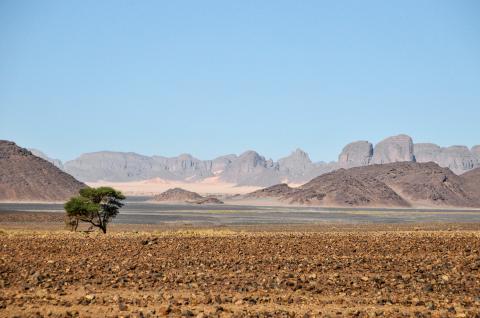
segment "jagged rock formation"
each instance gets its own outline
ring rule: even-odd
[[[385,139],[380,142],[375,146],[371,162],[373,164],[382,164],[396,162],[410,161],[414,161],[414,151],[413,142],[411,137],[406,135],[399,135],[391,137]]]
[[[286,157],[279,159],[278,163],[281,171],[284,175],[289,176],[295,177],[300,176],[304,176],[306,172],[312,169],[313,164],[309,157],[307,153],[300,149],[296,149],[296,150]]]
[[[441,151],[441,147],[435,144],[429,143],[416,143],[418,144],[414,144],[414,152],[415,160],[418,162],[435,162],[436,158],[437,158]]]
[[[270,197],[291,203],[321,205],[326,206],[395,206],[399,207],[410,206],[473,207],[480,207],[480,198],[471,191],[472,186],[467,184],[463,178],[454,174],[448,168],[443,168],[432,162],[427,163],[405,162],[366,166],[347,169],[340,169],[317,177],[297,189],[292,189],[285,185],[277,185],[251,193],[249,197],[263,198]],[[474,177],[467,176],[471,181]]]
[[[338,162],[340,166],[349,167],[361,166],[368,165],[372,159],[373,153],[373,146],[370,142],[366,141],[357,141],[346,145],[343,149],[340,155],[339,154]]]
[[[452,147],[442,148],[441,152],[435,160],[439,165],[443,167],[447,167],[455,173],[460,174],[479,166],[480,166],[480,162],[470,151],[467,147],[463,146],[450,146]]]
[[[73,175],[84,182],[103,180],[108,181],[126,181],[146,179],[150,178],[150,174],[146,173],[151,167],[151,158],[133,153],[106,152],[98,152],[83,154],[75,160],[69,161],[64,164],[65,171]],[[173,178],[166,170],[163,175]]]
[[[211,173],[216,176],[222,174],[228,166],[232,164],[238,157],[235,154],[232,154],[223,156],[217,158],[212,161],[211,169]]]
[[[174,188],[166,191],[153,197],[151,200],[161,202],[179,202],[197,204],[223,204],[223,202],[217,198],[213,197],[204,197],[194,192],[189,191],[179,188]]]
[[[158,156],[152,157],[153,161],[152,164],[152,168],[161,169],[168,172],[168,173],[181,180],[195,181],[200,180],[212,176],[211,169],[212,165],[212,161],[203,161],[196,158],[188,154],[183,154],[176,157],[169,158]]]
[[[296,149],[296,150],[286,157],[282,158],[278,160],[280,179],[282,182],[297,183],[302,183],[331,169],[331,165],[324,163],[313,163],[309,157],[307,153],[300,149]]]
[[[434,144],[423,143],[421,144],[414,144],[414,151],[416,162],[434,162],[438,164],[442,167],[447,167],[455,173],[460,174],[480,166],[480,158],[475,155],[475,150],[473,147],[471,152],[467,147],[463,146],[440,147]]]
[[[77,195],[80,189],[86,187],[86,185],[78,181],[73,177],[62,171],[49,162],[41,158],[34,155],[26,149],[18,146],[12,142],[0,140],[0,201],[64,201],[68,199],[72,196]]]
[[[28,150],[34,155],[43,159],[51,163],[58,168],[63,170],[63,165],[62,161],[58,159],[54,159],[49,157],[44,153],[41,151],[37,149],[29,148]]]
[[[181,155],[177,157],[169,158],[158,156],[148,157],[133,153],[107,152],[96,152],[94,153],[84,154],[74,160],[66,162],[64,166],[66,172],[70,173],[85,181],[96,181],[100,180],[111,181],[129,181],[150,179],[157,177],[172,180],[199,180],[213,175],[210,170],[212,165],[212,161],[202,161],[186,154]]]
[[[226,167],[220,178],[224,181],[238,184],[239,185],[255,185],[266,186],[280,182],[279,169],[279,164],[272,161],[271,159],[267,160],[254,151],[247,151],[239,156],[236,160]]]

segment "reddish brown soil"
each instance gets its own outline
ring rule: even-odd
[[[19,316],[24,317],[40,316],[125,317],[185,316],[202,317],[374,317],[382,316],[399,317],[473,317],[480,314],[480,234],[479,230],[425,231],[412,228],[400,231],[382,231],[378,225],[375,231],[364,230],[309,232],[257,232],[198,230],[148,233],[116,232],[105,235],[61,232],[20,232],[6,229],[0,237],[0,316],[7,317]]]

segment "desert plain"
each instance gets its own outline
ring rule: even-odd
[[[210,226],[178,224],[112,224],[107,235],[96,232],[70,232],[63,229],[63,216],[58,213],[32,212],[1,213],[0,218],[0,317],[475,317],[480,315],[480,223],[320,224],[289,224]]]

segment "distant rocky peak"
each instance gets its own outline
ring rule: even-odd
[[[306,152],[299,148],[298,148],[293,152],[291,153],[290,157],[301,160],[311,163],[312,162],[309,156]]]
[[[383,140],[376,145],[373,152],[372,163],[375,164],[380,164],[397,162],[410,161],[415,161],[414,152],[413,139],[409,136],[404,134],[400,134],[400,135],[389,137]]]
[[[291,155],[306,156],[308,156],[308,154],[300,148],[296,148],[295,151],[292,152]]]
[[[252,150],[248,150],[239,155],[240,158],[251,157],[260,157],[260,155],[255,151]]]
[[[373,155],[373,145],[367,141],[362,140],[347,144],[343,149],[339,156],[338,160],[339,164],[347,166],[360,166],[369,164]]]
[[[306,152],[299,148],[298,147],[295,151],[291,152],[291,154],[283,158],[279,159],[280,164],[281,163],[292,162],[303,162],[310,163],[312,162],[309,156]]]
[[[186,153],[182,153],[184,154],[181,154],[176,157],[173,157],[179,160],[198,160],[190,154]]]
[[[238,158],[241,162],[248,162],[254,164],[252,165],[256,165],[261,162],[263,162],[262,163],[266,161],[264,157],[260,155],[256,152],[251,150],[248,150],[241,154]]]
[[[472,154],[475,155],[480,161],[480,145],[476,145],[472,147],[471,150]]]

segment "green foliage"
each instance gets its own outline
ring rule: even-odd
[[[110,187],[101,187],[97,188],[84,188],[80,190],[80,195],[85,198],[87,198],[93,202],[98,204],[102,202],[103,199],[109,197],[109,198],[113,198],[119,200],[123,200],[126,198],[125,197],[121,192],[114,189]]]
[[[83,218],[81,217],[89,218],[93,215],[98,212],[100,207],[99,204],[93,202],[89,199],[85,197],[81,196],[77,196],[70,199],[64,206],[65,211],[66,211],[68,216],[78,217]]]
[[[64,205],[65,210],[67,214],[66,223],[69,228],[73,230],[76,230],[79,221],[90,223],[92,225],[99,228],[106,234],[107,224],[119,213],[119,209],[124,205],[121,201],[125,199],[125,197],[121,192],[109,187],[100,187],[98,188],[85,188],[80,190],[79,196],[73,197]]]

